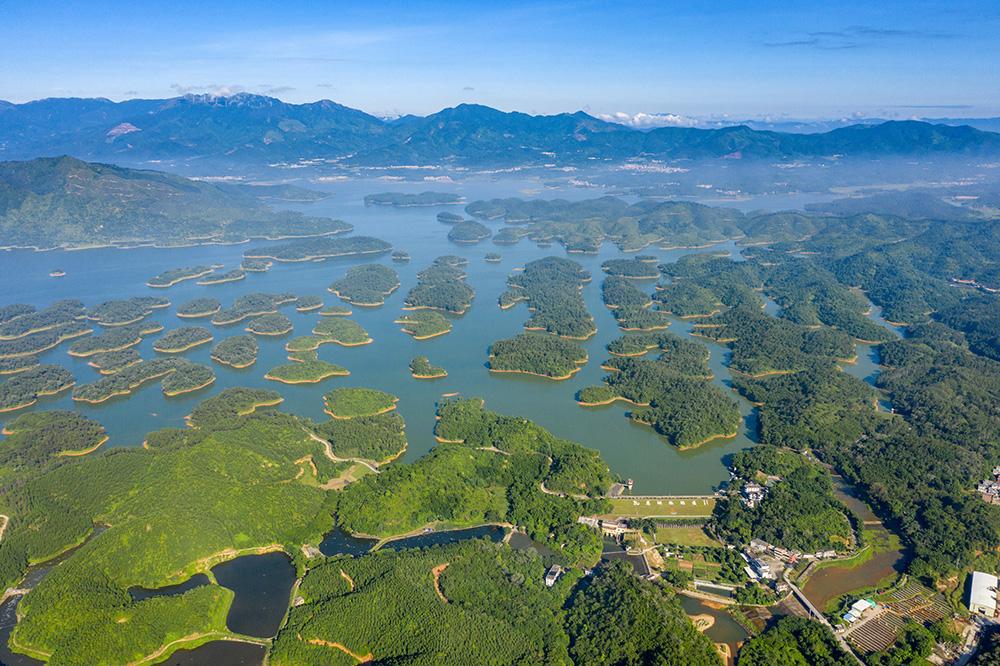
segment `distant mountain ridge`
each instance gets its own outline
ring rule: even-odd
[[[327,100],[293,105],[271,97],[243,93],[230,96],[190,95],[168,99],[114,102],[106,99],[51,98],[20,104],[0,103],[0,159],[24,159],[66,153],[79,158],[130,161],[161,159],[227,158],[261,163],[310,159],[334,160],[353,165],[452,164],[465,166],[556,163],[569,164],[593,160],[717,158],[741,159],[942,154],[1000,154],[1000,135],[965,126],[914,121],[889,121],[878,124],[860,124],[812,134],[757,130],[745,125],[716,128],[664,127],[644,131],[596,118],[583,112],[542,115],[506,112],[480,105],[461,104],[424,117],[408,116],[390,121]]]
[[[296,190],[265,188],[257,194],[246,186],[210,183],[150,170],[139,170],[91,162],[65,157],[0,162],[0,247],[14,246],[43,248],[149,244],[178,245],[197,243],[237,243],[253,238],[296,238],[344,233],[352,229],[351,225],[337,220],[306,216],[297,212],[272,210],[259,200],[274,193],[299,194]]]

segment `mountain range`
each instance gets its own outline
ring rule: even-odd
[[[644,131],[593,117],[583,112],[543,115],[507,112],[480,105],[464,104],[422,117],[410,115],[390,121],[329,101],[293,105],[271,97],[243,93],[230,96],[190,95],[168,99],[114,102],[106,99],[52,98],[20,104],[0,102],[0,159],[21,159],[64,154],[80,158],[128,162],[173,159],[221,158],[260,163],[324,159],[351,165],[453,164],[457,166],[532,164],[572,164],[595,160],[728,158],[733,159],[777,159],[840,156],[873,157],[937,154],[1000,155],[1000,134],[963,126],[912,121],[889,121],[877,124],[859,124],[811,134],[758,130],[745,125],[717,128],[663,127]]]

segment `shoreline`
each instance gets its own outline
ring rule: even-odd
[[[558,376],[552,376],[524,370],[514,370],[498,369],[491,367],[487,369],[490,372],[502,374],[523,374],[535,376],[556,381],[562,381],[570,379],[574,375],[582,369],[582,367],[578,367],[564,375]]]
[[[244,280],[246,277],[246,275],[242,275],[238,277],[228,277],[215,280],[200,280],[195,284],[202,286],[209,286],[222,284]]]
[[[300,380],[293,380],[285,379],[273,376],[269,372],[264,374],[264,379],[278,382],[286,385],[309,384],[319,383],[329,378],[337,376],[349,376],[351,371],[339,372],[334,371],[317,378],[304,379]]]
[[[52,390],[44,391],[40,391],[36,393],[30,402],[17,405],[12,407],[0,408],[0,413],[5,413],[19,410],[32,406],[37,403],[39,398],[53,396],[71,388],[76,385],[75,378],[72,382]]]
[[[577,399],[577,404],[581,406],[588,407],[603,406],[610,405],[618,401],[622,401],[637,407],[650,407],[652,403],[640,403],[621,396],[615,396],[605,401],[595,402],[584,402]]]
[[[200,390],[209,386],[215,382],[215,378],[214,376],[202,384],[194,387],[171,391],[164,390],[163,394],[168,397],[173,397]]]
[[[189,318],[187,319],[202,318],[212,316],[216,314],[221,311],[221,304],[219,307],[213,310],[193,313],[187,313],[175,312],[176,316],[180,318]]]
[[[206,276],[212,273],[216,269],[209,269],[198,273],[177,278],[176,278],[167,283],[159,284],[154,284],[149,281],[145,283],[148,288],[169,288],[185,281],[196,279]]]
[[[58,453],[57,456],[74,457],[78,457],[86,455],[95,451],[110,440],[110,436],[105,434],[105,436],[93,446],[87,449],[82,450],[64,451]],[[8,434],[5,429],[4,434]]]
[[[185,346],[177,348],[171,348],[167,349],[159,348],[154,344],[153,349],[156,352],[170,354],[175,354],[184,352],[201,345],[211,343],[214,339],[214,335],[206,339],[193,342]]]

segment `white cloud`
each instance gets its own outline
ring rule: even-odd
[[[698,119],[670,113],[652,113],[640,112],[633,114],[622,112],[617,112],[609,114],[598,114],[597,117],[603,120],[620,124],[639,129],[644,129],[660,127],[693,127],[701,124]]]

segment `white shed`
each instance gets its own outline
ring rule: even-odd
[[[967,602],[970,611],[991,617],[995,616],[997,609],[997,602],[996,595],[999,581],[996,575],[976,571],[971,574],[971,581],[969,595]]]

